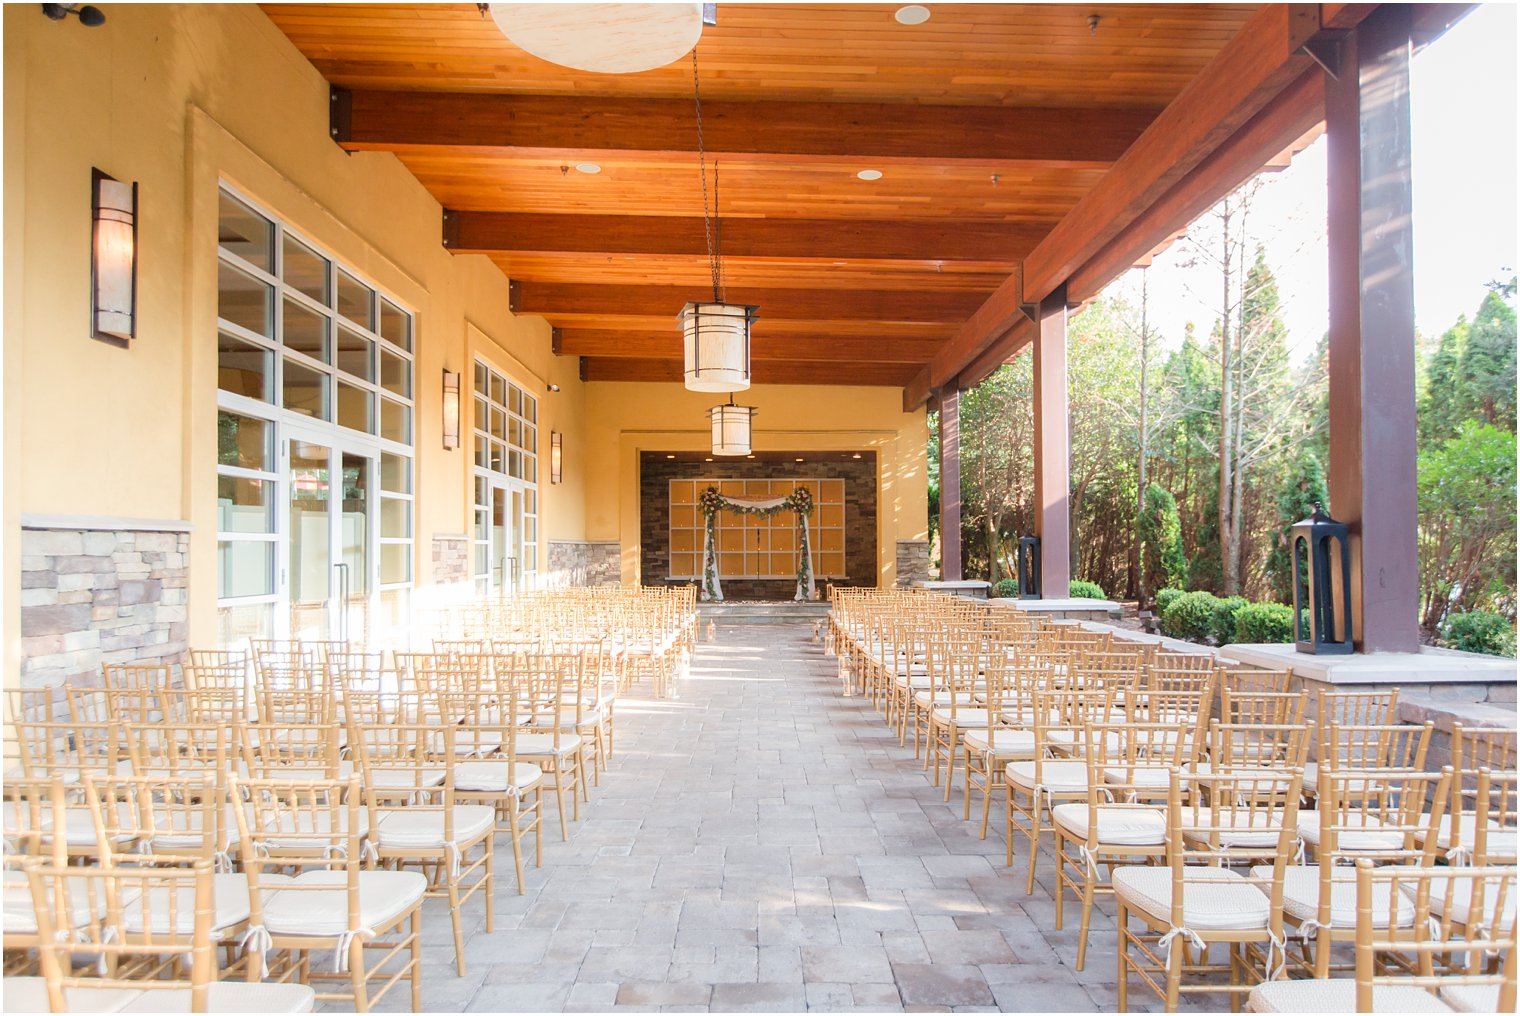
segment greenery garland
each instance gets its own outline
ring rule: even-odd
[[[719,511],[726,510],[742,515],[766,517],[788,510],[810,516],[815,508],[810,490],[803,487],[796,488],[782,501],[769,507],[762,507],[734,502],[723,496],[715,486],[707,486],[698,497],[698,505],[709,520]]]
[[[806,487],[797,487],[784,500],[768,507],[762,507],[734,502],[724,497],[716,487],[710,485],[701,492],[697,499],[698,505],[704,515],[706,538],[704,547],[703,590],[704,599],[721,600],[716,565],[716,536],[715,519],[719,511],[726,510],[742,515],[767,517],[789,510],[798,513],[799,545],[796,577],[797,589],[795,598],[801,600],[811,595],[813,578],[809,532],[805,519],[813,513],[815,505],[811,492]]]

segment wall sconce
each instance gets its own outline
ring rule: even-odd
[[[136,230],[137,184],[117,181],[97,169],[92,171],[92,232],[91,283],[92,305],[91,331],[92,337],[118,341],[124,345],[135,337],[136,281]]]
[[[460,395],[460,373],[443,370],[443,409],[442,442],[445,449],[457,449],[460,444],[460,418],[461,414]]]
[[[549,468],[551,484],[560,484],[562,480],[562,433],[555,431],[551,431],[550,440],[550,455]]]

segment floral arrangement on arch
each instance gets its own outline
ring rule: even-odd
[[[739,514],[766,517],[789,509],[807,517],[812,514],[815,506],[811,492],[806,487],[797,487],[780,503],[764,508],[731,501],[723,496],[715,486],[708,486],[698,495],[698,506],[709,520],[719,511],[726,510]]]
[[[717,512],[726,510],[745,515],[767,517],[789,509],[797,514],[799,545],[795,600],[809,600],[816,597],[808,521],[815,508],[813,496],[807,488],[798,486],[784,499],[765,506],[732,501],[724,497],[716,487],[709,485],[698,496],[697,503],[704,516],[703,578],[701,596],[703,600],[719,601],[723,599],[718,572],[715,532]]]

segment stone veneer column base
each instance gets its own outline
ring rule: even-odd
[[[103,664],[180,663],[186,650],[188,633],[187,596],[189,524],[181,521],[55,516],[23,516],[21,540],[21,685],[97,684]]]
[[[930,580],[929,559],[930,544],[928,540],[897,540],[896,545],[896,576],[895,585],[899,588],[909,588],[920,582]]]
[[[621,547],[619,541],[562,541],[550,540],[548,544],[548,566],[547,584],[553,588],[620,585],[621,581]]]

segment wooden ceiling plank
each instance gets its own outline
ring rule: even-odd
[[[952,291],[919,293],[908,291],[727,288],[725,295],[728,302],[759,305],[762,318],[815,321],[824,324],[834,319],[895,322],[960,322],[982,302],[981,293]],[[511,309],[516,313],[541,315],[560,325],[563,318],[580,315],[664,317],[672,322],[687,302],[709,299],[711,293],[700,288],[673,286],[615,286],[521,282],[513,280]]]
[[[1275,99],[1314,64],[1301,46],[1319,30],[1319,5],[1272,5],[1262,8],[1189,85],[1024,261],[1023,270],[994,292],[932,362],[926,384],[915,378],[913,391],[936,389],[956,378],[1006,334],[1019,318],[1019,306],[1042,299],[1068,280]]]
[[[825,362],[852,361],[921,365],[927,363],[940,345],[940,340],[896,337],[839,335],[825,329],[806,336],[768,333],[758,321],[752,338],[751,357],[754,362],[769,361]],[[681,338],[675,327],[659,332],[611,329],[557,329],[558,345],[556,350],[559,354],[617,358],[663,358],[680,349]]]
[[[779,384],[802,385],[846,385],[900,387],[910,378],[915,368],[911,365],[868,363],[799,363],[780,361],[759,361],[752,364],[752,382],[757,385]],[[581,377],[587,381],[614,381],[681,382],[683,365],[679,359],[625,359],[584,356],[581,360]],[[742,401],[744,393],[736,393],[736,400]],[[713,395],[714,402],[721,401],[722,396]]]
[[[1023,257],[1049,231],[1053,222],[985,222],[954,220],[889,221],[871,220],[750,219],[725,217],[721,222],[722,251],[728,257],[909,260],[914,261],[1013,261]],[[705,258],[707,251],[706,223],[701,217],[636,215],[528,214],[446,210],[444,246],[457,253],[583,253],[613,255],[683,255]]]
[[[932,107],[898,104],[715,101],[702,104],[704,144],[710,156],[838,157],[1002,161],[1017,165],[1057,164],[1074,168],[1113,163],[1140,135],[1155,116],[1155,110],[960,106]],[[458,148],[477,152],[508,149],[526,152],[696,152],[697,133],[691,101],[677,99],[361,90],[335,88],[334,107],[342,107],[346,116],[333,118],[334,139],[347,150],[413,151],[434,148]]]

